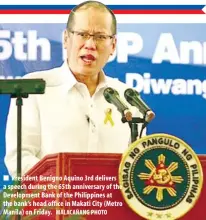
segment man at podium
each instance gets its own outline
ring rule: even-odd
[[[127,148],[130,141],[130,128],[128,123],[124,123],[120,120],[127,113],[118,111],[117,107],[105,100],[104,93],[105,89],[109,87],[114,89],[119,93],[119,97],[123,98],[124,92],[127,88],[126,84],[105,75],[103,69],[109,58],[114,53],[116,46],[116,18],[112,11],[102,3],[94,1],[88,1],[82,3],[74,8],[70,13],[64,35],[64,40],[63,45],[67,52],[67,60],[59,67],[50,70],[30,73],[25,76],[25,78],[43,78],[46,82],[46,89],[44,95],[31,95],[26,99],[23,100],[22,114],[22,174],[24,174],[41,159],[46,155],[61,152],[88,152],[111,153],[122,153]],[[5,163],[11,176],[16,176],[17,145],[16,140],[17,131],[16,126],[17,118],[15,100],[12,100],[9,111],[6,132],[6,150]],[[128,103],[130,113],[135,117],[142,117],[142,114],[135,108],[134,110]]]

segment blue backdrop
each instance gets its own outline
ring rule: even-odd
[[[118,24],[118,45],[117,52],[104,69],[107,75],[117,78],[138,90],[145,101],[153,110],[156,113],[156,117],[148,127],[148,134],[163,132],[174,135],[184,140],[199,154],[206,154],[206,138],[204,124],[206,120],[206,82],[205,78],[206,50],[206,24]],[[0,29],[0,78],[5,79],[19,77],[29,72],[40,70],[47,69],[61,65],[63,58],[63,53],[61,41],[65,24],[1,24]],[[5,127],[9,104],[9,97],[1,94],[0,102],[0,186],[3,182],[1,176],[8,173],[4,164],[5,146]]]

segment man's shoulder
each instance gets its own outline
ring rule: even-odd
[[[62,77],[60,69],[62,67],[56,67],[51,69],[45,70],[37,71],[29,73],[23,76],[23,79],[38,79],[36,78],[42,79],[46,81],[46,85],[49,86],[56,86],[61,85],[64,81]]]

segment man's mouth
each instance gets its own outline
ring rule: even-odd
[[[89,54],[87,55],[80,56],[81,58],[84,62],[84,63],[89,64],[90,64],[97,59],[93,56],[94,55]]]

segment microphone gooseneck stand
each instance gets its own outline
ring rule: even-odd
[[[22,159],[22,155],[21,151],[22,145],[22,114],[23,98],[28,98],[28,94],[21,94],[21,93],[19,90],[16,94],[12,94],[11,97],[12,98],[16,98],[17,114],[17,179],[16,183],[17,185],[21,185],[22,167],[21,161]],[[17,220],[21,220],[21,216],[19,213],[17,216]],[[17,191],[19,193],[21,193],[21,187],[19,187]]]
[[[129,121],[125,118],[125,116],[122,117],[122,122],[124,123],[128,122],[131,132],[131,143],[135,142],[139,136],[138,128],[138,124],[141,124],[139,123],[143,124],[145,123],[145,119],[143,118],[136,117],[132,117],[132,119],[133,120]],[[143,128],[140,133],[140,139],[141,137]]]
[[[16,98],[17,114],[17,178],[18,176],[17,184],[21,184],[21,181],[18,179],[20,179],[22,174],[21,161],[21,154],[22,136],[22,114],[23,98],[28,98],[28,94],[24,94],[18,93],[20,94],[12,95],[11,94],[11,98]]]

